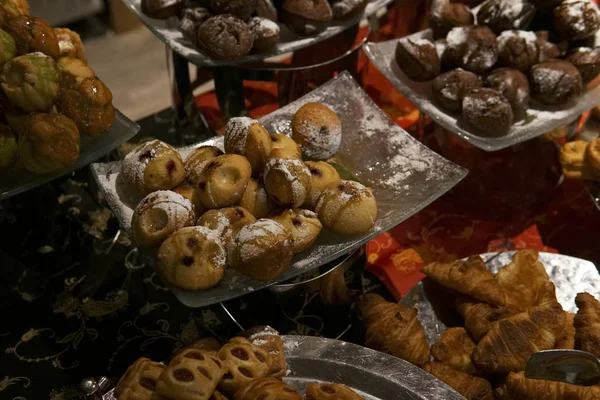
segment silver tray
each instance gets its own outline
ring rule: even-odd
[[[153,19],[141,12],[141,0],[122,0],[154,34],[174,51],[192,63],[198,66],[210,67],[241,64],[261,60],[307,47],[331,37],[359,23],[361,19],[368,17],[389,4],[393,0],[371,0],[362,14],[347,21],[332,21],[330,26],[324,31],[314,36],[303,36],[295,34],[284,25],[280,23],[280,40],[273,51],[267,53],[253,54],[234,60],[215,60],[201,52],[179,29],[177,20],[173,18],[166,20]]]
[[[96,137],[82,136],[80,140],[80,155],[78,160],[73,166],[54,172],[46,174],[36,174],[22,169],[18,169],[14,167],[6,171],[0,173],[0,200],[10,197],[33,188],[44,183],[48,182],[77,169],[81,168],[98,159],[121,144],[130,139],[138,133],[140,129],[139,125],[129,119],[116,109],[116,115],[114,123],[110,130],[101,136]]]
[[[335,78],[296,101],[262,118],[261,121],[269,132],[290,133],[290,122],[297,108],[310,101],[323,102],[337,112],[342,122],[343,132],[342,143],[336,156],[337,162],[365,184],[371,187],[378,202],[378,218],[374,228],[367,234],[350,238],[323,231],[315,245],[294,257],[290,266],[282,276],[270,282],[260,282],[244,276],[232,269],[228,269],[220,283],[213,288],[199,291],[189,291],[170,286],[176,297],[185,305],[191,307],[202,307],[237,297],[295,277],[331,261],[356,248],[415,214],[453,187],[466,175],[467,171],[440,156],[423,145],[398,126],[384,114],[346,71]],[[92,164],[92,172],[122,228],[129,232],[133,211],[140,198],[130,199],[127,194],[132,192],[124,190],[117,179],[121,162]],[[208,141],[179,150],[184,158],[193,147],[208,144],[223,148],[223,137],[218,137]]]
[[[284,349],[290,372],[283,380],[304,397],[306,385],[310,383],[326,382],[341,383],[353,389],[366,400],[420,400],[458,400],[464,398],[444,383],[423,370],[399,358],[350,343],[324,338],[286,335],[282,337],[284,342]],[[103,400],[116,400],[112,390],[103,396]]]
[[[399,38],[383,42],[365,44],[364,51],[372,63],[380,70],[390,83],[424,113],[431,117],[433,121],[477,147],[486,151],[496,151],[542,135],[552,130],[566,125],[578,119],[582,113],[596,106],[600,101],[600,85],[585,92],[575,103],[563,108],[544,107],[532,104],[527,111],[527,116],[514,124],[506,136],[495,138],[482,137],[472,133],[472,129],[464,122],[460,114],[448,112],[438,107],[432,97],[431,90],[431,82],[422,83],[413,81],[407,77],[397,64],[395,60],[395,50]],[[426,30],[407,37],[416,39],[421,38],[433,39],[431,30]]]
[[[572,312],[578,312],[574,300],[578,292],[587,292],[597,297],[600,293],[600,274],[592,262],[577,258],[559,254],[539,252],[539,259],[543,264],[551,280],[555,284],[557,299],[565,311]],[[446,328],[445,323],[440,320],[434,307],[426,295],[427,289],[422,281],[412,288],[399,303],[408,307],[415,307],[418,311],[418,318],[423,326],[426,339],[430,345],[437,341]],[[486,253],[481,255],[489,270],[494,273],[511,262],[515,251],[500,253]]]

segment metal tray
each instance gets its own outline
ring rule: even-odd
[[[303,36],[295,34],[284,25],[280,23],[280,40],[273,51],[268,53],[254,54],[235,60],[215,60],[204,54],[188,39],[183,34],[179,29],[177,20],[173,18],[166,20],[152,19],[141,12],[141,0],[122,0],[154,34],[174,51],[192,63],[198,66],[210,67],[230,65],[237,65],[260,60],[301,49],[307,47],[331,37],[359,23],[361,19],[368,17],[389,4],[393,0],[371,0],[362,14],[347,21],[333,22],[326,30],[314,36]]]
[[[323,382],[341,383],[353,389],[366,400],[419,400],[458,400],[464,398],[444,383],[423,370],[399,358],[346,342],[323,338],[304,336],[283,336],[285,354],[290,372],[283,380],[304,397],[306,385],[315,382]],[[112,390],[103,396],[103,400],[116,400]]]
[[[229,268],[220,283],[213,288],[199,291],[188,291],[169,286],[177,298],[185,305],[191,307],[202,307],[237,297],[295,277],[333,260],[397,225],[419,211],[456,185],[466,175],[467,170],[448,161],[423,145],[398,126],[384,114],[346,71],[335,78],[296,101],[262,118],[261,121],[269,132],[290,133],[290,122],[297,108],[310,101],[323,102],[337,112],[342,122],[343,134],[341,146],[336,156],[337,162],[363,183],[371,187],[378,202],[378,218],[374,228],[367,234],[351,238],[335,235],[326,231],[322,232],[317,241],[311,248],[295,256],[286,272],[277,279],[269,282],[259,282],[244,276]],[[120,162],[91,165],[92,172],[122,228],[129,232],[133,210],[140,199],[128,199],[129,192],[118,185],[117,177],[120,169]],[[208,141],[179,150],[184,158],[193,147],[209,144],[223,148],[223,137],[218,137]]]
[[[115,122],[110,130],[101,136],[96,137],[82,136],[80,140],[80,155],[78,160],[73,166],[48,174],[36,174],[22,169],[12,168],[6,171],[0,173],[0,200],[10,197],[33,188],[44,183],[48,182],[77,169],[81,168],[98,159],[137,134],[140,129],[139,125],[129,119],[124,115],[120,111],[116,110]]]
[[[463,120],[460,114],[448,112],[438,107],[431,96],[431,82],[420,83],[410,80],[402,71],[395,61],[395,51],[398,39],[393,39],[385,42],[365,44],[364,51],[372,63],[378,68],[394,87],[404,95],[424,113],[431,117],[433,121],[477,147],[486,151],[496,151],[542,135],[552,130],[566,125],[578,119],[582,113],[596,106],[600,101],[600,86],[596,86],[585,93],[574,103],[562,108],[544,107],[532,104],[528,110],[525,118],[513,124],[508,134],[502,137],[494,138],[481,137],[473,133],[471,129]],[[412,35],[408,38],[421,38],[432,39],[432,33],[429,29]]]
[[[588,292],[595,296],[600,295],[600,275],[596,267],[592,262],[577,258],[559,254],[540,252],[539,259],[544,265],[551,281],[555,284],[557,299],[565,311],[576,312],[577,308],[574,301],[576,294],[580,292]],[[418,311],[418,318],[423,326],[426,338],[430,345],[437,341],[446,328],[446,324],[438,317],[438,313],[447,314],[439,307],[434,307],[426,294],[430,293],[427,287],[427,280],[420,282],[407,293],[400,303],[408,307],[415,307]],[[515,251],[500,253],[486,253],[481,255],[489,270],[494,273],[511,262]]]

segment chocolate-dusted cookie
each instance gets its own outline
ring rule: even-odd
[[[213,16],[208,9],[201,7],[197,7],[193,8],[188,8],[184,10],[181,14],[181,19],[179,25],[180,28],[186,37],[196,45],[198,45],[198,30],[201,25],[207,20]]]
[[[558,34],[563,38],[567,40],[580,40],[590,38],[598,31],[600,20],[597,7],[592,1],[586,0],[566,0],[555,8],[553,12],[554,17],[553,21],[554,27]]]
[[[477,14],[477,24],[488,26],[493,31],[498,34],[506,30],[522,30],[527,29],[535,14],[536,10],[534,6],[527,0],[490,0],[482,5]]]
[[[481,136],[488,137],[499,137],[507,134],[513,122],[513,115],[511,106],[507,99],[497,90],[486,88],[475,89],[466,94],[463,100],[462,113],[464,120],[475,129],[475,133]]]
[[[230,14],[235,16],[243,20],[248,20],[251,16],[257,9],[257,0],[211,0],[211,7],[212,11],[216,14]]]
[[[464,95],[474,89],[484,86],[478,76],[471,72],[458,68],[440,75],[433,80],[432,85],[432,92],[434,100],[443,108],[449,111],[456,112],[460,112],[462,107],[462,102]]]
[[[250,28],[254,36],[254,42],[252,52],[257,53],[266,52],[273,49],[279,40],[280,34],[280,28],[276,23],[269,19],[256,16],[251,19],[249,23]]]
[[[570,62],[579,70],[584,84],[588,83],[595,79],[600,73],[600,48],[591,48],[579,47],[567,55],[565,60]]]
[[[332,10],[326,0],[284,0],[281,9],[281,16],[283,21],[289,29],[296,33],[303,35],[313,35],[325,30],[332,18]]]
[[[451,3],[446,0],[434,0],[429,17],[429,25],[433,32],[435,39],[445,38],[449,31],[453,28],[459,26],[466,26],[473,25],[474,21],[474,17],[470,9],[466,5],[459,3]]]
[[[490,69],[496,64],[498,57],[497,41],[496,36],[488,27],[482,26],[470,26],[468,27],[458,27],[454,28],[448,33],[447,38],[448,51],[453,63],[459,67],[477,73],[482,73]]]
[[[532,97],[544,104],[555,105],[562,105],[567,103],[574,98],[580,95],[583,89],[583,84],[581,75],[576,67],[568,61],[560,60],[549,60],[544,62],[534,65],[529,72],[529,78]]]
[[[414,39],[406,38],[398,41],[395,54],[397,64],[411,80],[420,81],[428,81],[436,77],[440,72],[440,60],[437,53],[436,46],[430,41],[426,39]]]
[[[234,59],[242,57],[249,53],[253,44],[253,35],[250,29],[244,21],[232,15],[226,14],[222,14],[210,18],[201,25],[198,32],[199,47],[211,57],[217,59]]]
[[[500,62],[504,66],[517,69],[524,72],[528,71],[530,67],[538,62],[539,57],[538,46],[537,42],[538,38],[535,33],[527,31],[513,30],[507,30],[498,36],[498,50]]]
[[[141,9],[144,14],[156,19],[166,19],[173,16],[178,16],[183,9],[185,4],[184,0],[142,0],[141,5]]]
[[[529,83],[525,74],[516,69],[502,68],[492,72],[485,80],[485,86],[498,91],[503,94],[510,104],[515,118],[520,118],[525,116],[529,104],[530,96],[530,92]]]

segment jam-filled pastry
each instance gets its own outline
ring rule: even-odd
[[[588,145],[587,141],[579,140],[565,143],[561,148],[559,157],[562,168],[562,171],[565,177],[575,179],[583,179],[583,177],[590,174],[585,173],[587,169],[585,165],[586,151]]]
[[[197,226],[203,226],[216,232],[216,233],[221,239],[226,248],[230,246],[238,232],[242,227],[256,221],[253,215],[247,210],[242,207],[237,206],[235,207],[223,208],[210,210],[203,214],[198,221]]]
[[[165,365],[151,360],[147,358],[142,357],[129,367],[117,384],[114,391],[116,398],[120,400],[156,400],[155,393],[157,382],[161,374],[165,369]]]
[[[267,376],[278,378],[285,376],[287,372],[287,363],[285,357],[283,343],[279,332],[269,326],[259,326],[243,332],[241,336],[246,338],[254,345],[262,348],[270,354],[271,358],[271,366]]]
[[[600,181],[600,137],[589,142],[586,149],[585,158],[586,163],[591,171],[593,176]]]
[[[286,228],[292,237],[293,252],[298,253],[308,248],[314,243],[322,229],[322,225],[318,218],[317,214],[310,210],[298,209],[293,209],[289,210],[286,210],[271,218],[278,222]]]
[[[206,165],[200,174],[198,180],[195,193],[206,208],[219,208],[231,206],[237,203],[241,198],[246,188],[252,172],[250,164],[246,158],[242,156],[234,154],[226,154],[214,158]]]
[[[268,377],[266,378],[256,379],[242,386],[234,395],[233,400],[301,400],[302,398],[296,391],[280,380],[272,377]]]
[[[305,201],[310,188],[311,179],[310,172],[302,159],[296,157],[292,154],[286,153],[280,149],[276,149],[271,152],[264,171],[264,182],[267,193],[274,202],[280,206],[293,208],[300,207]]]
[[[270,135],[272,143],[272,149],[280,149],[285,153],[294,154],[297,158],[301,158],[302,152],[300,147],[291,137],[284,134],[272,134]]]
[[[221,155],[224,153],[218,148],[214,146],[202,146],[193,150],[188,156],[185,161],[185,166],[186,178],[190,183],[194,185],[198,183],[201,174],[204,168],[208,163],[208,162]]]
[[[172,191],[179,194],[191,202],[194,208],[194,212],[197,220],[205,211],[204,205],[200,202],[198,197],[194,195],[195,187],[187,183],[183,183],[172,189]]]
[[[263,218],[267,217],[275,210],[276,206],[274,202],[270,198],[267,193],[262,180],[251,178],[238,204],[250,212],[256,218]]]
[[[304,105],[297,111],[292,120],[292,137],[301,147],[304,155],[311,159],[320,160],[326,160],[336,153],[341,143],[342,133],[342,128],[341,123],[336,113],[328,107],[320,103],[311,102]]]
[[[157,262],[157,267],[162,276],[173,285],[190,290],[206,289],[215,285],[221,280],[225,269],[227,257],[224,246],[218,234],[204,227],[195,226],[183,228],[170,235],[161,245],[158,251]]]
[[[158,394],[172,400],[208,400],[213,394],[218,383],[226,372],[226,368],[218,358],[203,350],[191,349],[183,351],[179,354],[171,361],[166,369],[162,372],[157,381],[156,390]]]
[[[174,148],[167,144],[158,140],[153,140],[140,145],[128,154],[123,161],[120,174],[126,183],[133,186],[139,194],[144,195],[157,190],[168,190],[180,184],[185,179],[185,173],[183,161],[178,153]]]
[[[247,117],[236,117],[229,120],[225,129],[224,138],[224,145],[226,153],[236,154],[241,155],[246,157],[250,163],[254,175],[257,176],[262,172],[272,148],[270,135],[258,121]]]
[[[266,377],[271,369],[271,358],[269,353],[264,349],[250,343],[247,339],[240,337],[233,338],[219,350],[218,356],[229,372],[223,376],[223,378],[219,384],[219,390],[228,395],[232,395],[237,392],[240,388],[253,380]]]
[[[351,389],[346,386],[341,384],[325,383],[312,383],[307,385],[306,392],[306,400],[362,400],[364,399]]]
[[[159,191],[148,194],[138,205],[134,211],[131,225],[133,240],[138,247],[159,247],[166,238],[174,232],[184,227],[194,225],[195,219],[194,209],[190,201],[175,192],[169,191]]]
[[[319,198],[325,189],[341,180],[340,176],[336,169],[329,163],[322,161],[307,161],[306,165],[309,169],[311,176],[310,190],[302,207],[314,210]]]

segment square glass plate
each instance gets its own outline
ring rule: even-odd
[[[369,240],[397,225],[419,211],[452,188],[467,174],[467,170],[450,162],[427,148],[390,120],[384,112],[379,109],[351,76],[345,72],[296,101],[264,117],[260,120],[269,132],[291,133],[290,122],[297,109],[304,104],[311,101],[324,103],[336,111],[342,123],[343,135],[341,145],[336,157],[337,162],[363,183],[372,188],[378,204],[378,218],[374,227],[369,233],[354,237],[339,236],[324,230],[312,247],[294,257],[291,264],[284,274],[272,281],[262,282],[251,279],[229,268],[220,283],[208,290],[189,291],[169,286],[179,300],[188,307],[202,307],[237,297],[292,278],[323,265],[360,246]],[[127,196],[132,192],[123,187],[117,179],[121,162],[92,164],[93,174],[123,229],[130,232],[133,210],[140,198],[131,199]],[[193,147],[210,144],[223,148],[223,137],[219,137],[179,150],[184,159]]]
[[[331,37],[359,23],[362,19],[370,16],[393,1],[391,0],[371,0],[362,14],[345,21],[332,21],[328,28],[315,36],[303,36],[293,33],[284,25],[280,23],[280,41],[270,53],[252,54],[242,58],[233,60],[215,60],[201,52],[190,40],[185,37],[178,27],[178,21],[174,18],[163,20],[150,18],[141,11],[141,0],[122,0],[154,34],[174,51],[195,65],[209,67],[231,65],[237,65],[260,60],[301,49],[309,46]]]
[[[78,160],[73,166],[54,172],[46,174],[36,174],[23,169],[19,169],[14,167],[6,171],[0,173],[0,200],[4,199],[33,188],[44,183],[51,181],[61,176],[85,166],[98,159],[137,134],[140,129],[139,125],[129,119],[119,111],[115,109],[116,113],[115,120],[110,130],[104,134],[96,137],[86,136],[82,136],[80,140],[80,155]]]
[[[477,136],[473,131],[463,120],[459,113],[452,113],[439,108],[434,101],[431,94],[431,82],[415,82],[407,77],[395,61],[395,51],[399,38],[377,43],[367,43],[364,47],[365,53],[372,63],[378,68],[394,87],[410,100],[418,108],[435,122],[475,146],[486,151],[496,151],[542,135],[552,130],[566,125],[578,119],[582,113],[596,106],[600,101],[600,85],[588,90],[573,103],[563,107],[544,107],[531,104],[524,119],[515,122],[506,136],[496,138]],[[432,30],[426,30],[407,37],[416,39],[421,38],[432,39]]]

